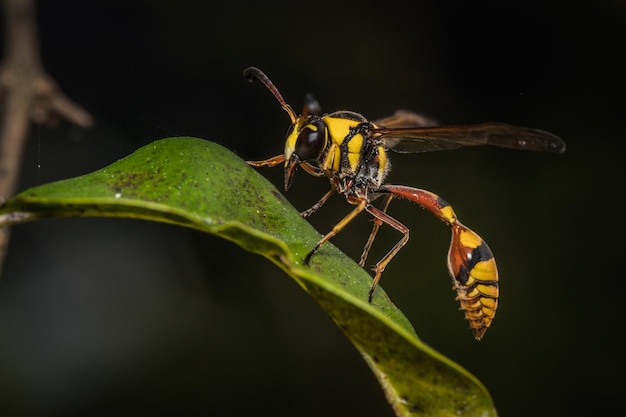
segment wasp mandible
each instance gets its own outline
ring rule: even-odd
[[[307,264],[319,248],[337,234],[363,210],[374,216],[374,225],[358,263],[363,267],[380,226],[386,224],[400,232],[403,237],[373,266],[374,278],[367,297],[370,303],[384,270],[391,260],[409,240],[409,229],[386,212],[393,198],[402,198],[418,204],[452,228],[452,234],[447,263],[457,297],[475,338],[479,341],[491,324],[496,312],[499,296],[498,272],[493,254],[486,243],[474,232],[460,223],[450,204],[440,197],[426,190],[400,185],[384,184],[390,169],[387,150],[406,153],[451,149],[465,146],[488,145],[520,150],[557,153],[565,152],[565,143],[558,137],[546,131],[497,123],[451,126],[434,126],[431,120],[409,111],[398,111],[392,116],[371,122],[360,114],[352,111],[338,111],[322,115],[320,104],[310,95],[305,95],[303,113],[297,116],[269,78],[258,68],[250,67],[244,70],[244,77],[249,81],[259,80],[267,87],[290,117],[291,125],[286,138],[284,153],[262,161],[246,161],[250,165],[256,167],[271,167],[284,163],[284,189],[289,189],[298,166],[313,176],[328,177],[331,188],[317,203],[301,214],[306,218],[314,213],[335,193],[343,194],[354,209],[336,224],[305,256],[303,264]],[[381,197],[383,203],[377,208],[371,203]]]

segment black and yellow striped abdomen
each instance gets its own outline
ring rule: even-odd
[[[381,187],[380,191],[388,193],[392,196],[406,199],[418,204],[432,213],[442,221],[449,225],[452,231],[452,236],[448,254],[448,269],[453,281],[453,287],[457,294],[457,298],[476,339],[480,340],[491,324],[497,310],[499,295],[498,272],[494,257],[486,242],[477,234],[459,222],[456,214],[449,203],[442,198],[429,191],[405,186],[385,184]]]
[[[473,332],[476,339],[481,339],[484,334],[489,327],[495,315],[498,304],[499,293],[498,272],[494,257],[489,247],[476,233],[457,221],[451,225],[453,234],[448,256],[448,267],[453,280],[453,286],[457,293],[457,297]]]

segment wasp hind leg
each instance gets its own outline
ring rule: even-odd
[[[360,267],[364,267],[371,248],[380,227],[384,222],[384,221],[374,216],[372,220],[374,224],[372,230],[368,239],[364,247],[359,263]],[[391,194],[387,194],[380,210],[385,213],[393,197]]]
[[[373,296],[375,290],[387,265],[392,259],[409,240],[409,228],[389,215],[385,212],[393,196],[390,193],[386,198],[381,209],[369,206],[365,209],[374,217],[374,226],[364,250],[361,261],[364,264],[367,253],[380,226],[383,223],[387,224],[402,233],[403,237],[384,255],[384,257],[375,264],[372,269],[375,273],[374,279],[368,294],[368,302],[371,303]]]

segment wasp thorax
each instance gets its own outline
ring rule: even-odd
[[[325,148],[327,139],[326,132],[326,127],[321,118],[314,118],[306,124],[299,132],[295,143],[294,152],[301,161],[318,158]]]

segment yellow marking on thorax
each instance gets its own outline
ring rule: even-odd
[[[386,151],[383,146],[379,146],[378,149],[378,178],[382,180],[385,176],[387,174],[388,168],[388,164]]]
[[[341,145],[350,131],[350,129],[356,127],[359,123],[358,121],[342,118],[333,117],[325,116],[323,120],[327,127],[332,142],[336,143],[337,145]]]
[[[363,136],[359,134],[352,137],[348,143],[348,160],[352,171],[356,171],[360,163],[361,157],[361,151],[363,144]]]
[[[343,143],[350,132],[350,129],[356,127],[360,122],[349,119],[325,116],[323,119],[328,129],[331,143],[334,144],[334,155],[327,156],[332,158],[332,170],[337,173],[340,169],[341,157],[341,152],[340,147]],[[360,162],[360,154],[363,143],[363,139],[362,135],[355,135],[348,143],[348,153],[347,157],[352,171],[356,171]]]

